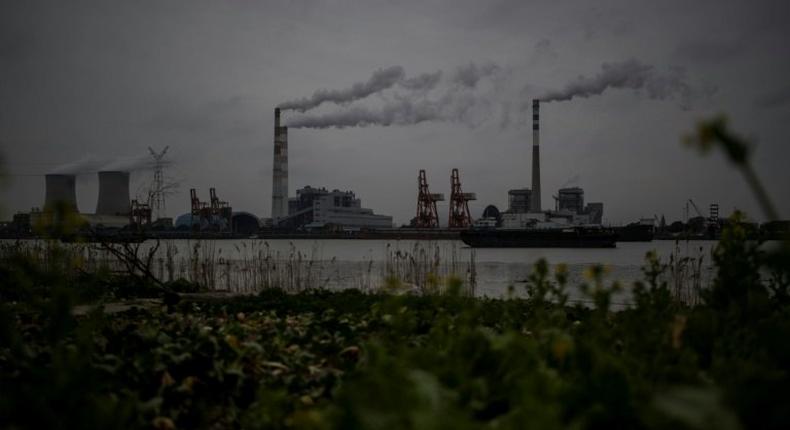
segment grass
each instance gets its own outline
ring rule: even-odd
[[[244,240],[234,242],[231,248],[219,246],[219,242],[210,240],[192,240],[181,243],[173,241],[149,241],[142,244],[116,244],[74,243],[64,244],[51,240],[24,240],[0,243],[0,258],[7,259],[22,255],[40,267],[49,267],[56,262],[62,270],[75,274],[105,271],[120,273],[134,272],[141,276],[140,268],[130,268],[124,260],[145,261],[150,259],[150,267],[146,268],[156,280],[166,283],[182,280],[197,285],[204,291],[226,291],[239,294],[254,294],[269,288],[277,288],[292,292],[326,288],[343,281],[351,284],[347,286],[370,292],[382,288],[393,289],[393,281],[397,279],[397,290],[411,290],[422,293],[438,292],[451,283],[462,283],[467,294],[474,295],[476,283],[476,263],[473,249],[469,260],[463,261],[457,243],[446,246],[432,242],[415,242],[406,249],[400,249],[397,244],[387,243],[382,262],[372,257],[362,263],[340,262],[335,258],[323,259],[317,241],[307,253],[291,242],[285,250],[273,249],[268,241]],[[56,254],[64,258],[52,261],[51,256]],[[348,272],[357,275],[349,281]]]
[[[121,312],[92,312],[74,315],[75,302],[100,303],[109,290],[157,295],[156,290],[133,286],[139,279],[117,275],[100,264],[95,272],[67,270],[68,265],[85,266],[70,253],[47,247],[3,259],[0,317],[0,425],[6,427],[155,428],[603,428],[783,428],[790,418],[785,406],[790,399],[789,351],[784,341],[790,333],[787,262],[747,241],[738,230],[729,232],[713,254],[717,272],[711,288],[697,290],[695,300],[685,300],[665,278],[666,271],[696,270],[698,262],[670,261],[667,265],[648,255],[644,281],[635,284],[633,304],[620,311],[612,311],[612,297],[621,286],[604,281],[604,268],[593,265],[583,285],[567,286],[567,269],[539,261],[526,285],[528,298],[490,299],[472,297],[460,279],[449,277],[443,283],[428,276],[437,270],[435,255],[427,250],[392,255],[390,272],[424,282],[420,295],[393,295],[386,291],[331,291],[304,287],[306,277],[288,277],[287,288],[266,287],[256,296],[223,299],[185,296],[175,305],[143,306]],[[217,251],[193,246],[191,263],[198,279],[224,276],[221,270],[207,273],[200,262]],[[591,305],[568,304],[567,288],[583,290]],[[295,253],[292,264],[272,269],[288,275],[306,263]],[[180,289],[196,288],[182,280]]]

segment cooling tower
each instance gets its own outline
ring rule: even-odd
[[[536,213],[541,212],[541,192],[540,175],[539,130],[539,100],[535,99],[532,104],[533,108],[533,142],[532,165],[532,185],[531,208],[531,212]]]
[[[68,174],[49,174],[45,176],[46,186],[44,208],[52,210],[59,205],[63,205],[75,211],[78,211],[76,196],[76,179],[74,175]]]
[[[130,175],[128,172],[116,171],[103,171],[98,173],[99,183],[99,190],[96,211],[96,215],[106,215],[127,216],[130,212],[130,199],[129,195]]]
[[[280,109],[276,107],[275,112],[274,143],[272,196],[272,218],[274,223],[288,215],[288,167],[287,134],[287,126],[280,127]]]

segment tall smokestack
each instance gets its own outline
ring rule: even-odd
[[[58,205],[63,205],[76,212],[78,212],[76,194],[76,179],[75,175],[69,174],[47,174],[45,177],[46,184],[44,209],[53,209]]]
[[[280,109],[275,107],[274,145],[272,195],[272,219],[276,226],[277,220],[283,218],[288,215],[288,172],[287,139],[287,127],[280,127]]]
[[[534,99],[532,103],[533,109],[533,143],[532,166],[532,185],[531,208],[531,212],[541,212],[541,195],[540,172],[540,164],[539,143],[540,139],[539,130],[539,99]]]
[[[99,190],[96,211],[96,215],[106,215],[127,216],[130,212],[130,196],[129,191],[130,173],[121,171],[102,171],[98,173],[99,183]]]

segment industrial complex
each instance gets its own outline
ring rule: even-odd
[[[531,187],[510,189],[507,193],[507,208],[503,210],[489,204],[478,219],[472,219],[468,202],[478,199],[476,193],[463,192],[459,169],[452,169],[449,179],[450,191],[446,218],[440,214],[436,203],[445,201],[445,194],[430,192],[426,171],[421,169],[417,174],[416,213],[409,225],[397,228],[393,225],[393,218],[365,207],[353,191],[304,186],[289,196],[288,145],[288,128],[281,123],[281,109],[275,108],[272,172],[271,218],[260,218],[251,213],[234,211],[229,203],[220,199],[214,187],[209,190],[209,201],[200,200],[197,189],[190,189],[190,211],[173,220],[164,216],[163,160],[167,148],[158,153],[149,148],[154,161],[154,181],[146,199],[130,199],[130,171],[108,170],[98,172],[99,187],[95,212],[80,211],[77,205],[76,174],[45,174],[45,193],[43,207],[15,215],[12,222],[3,224],[0,229],[6,236],[32,234],[35,226],[50,225],[65,213],[78,214],[77,221],[88,231],[145,233],[154,236],[209,235],[213,237],[283,237],[289,234],[320,236],[343,234],[347,237],[450,238],[465,230],[547,230],[569,228],[590,229],[603,223],[603,202],[585,203],[585,191],[580,187],[563,187],[553,196],[554,208],[546,210],[542,207],[539,100],[532,100],[532,158]],[[651,240],[656,226],[665,226],[655,217],[624,228],[623,241],[627,232],[635,232],[632,237]],[[719,229],[718,205],[711,205],[711,216],[704,220],[693,201],[689,200],[704,223],[697,230],[704,231],[707,236]]]

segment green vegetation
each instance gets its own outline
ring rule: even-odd
[[[662,280],[664,270],[694,271],[692,261],[664,262],[648,253],[643,281],[629,287],[606,281],[602,267],[592,266],[585,284],[570,286],[562,264],[552,272],[545,261],[539,261],[527,284],[528,299],[484,299],[472,297],[459,278],[432,275],[430,254],[422,260],[393,259],[390,274],[418,273],[427,287],[417,293],[397,276],[388,277],[379,292],[280,289],[270,284],[257,296],[218,297],[199,292],[197,284],[186,281],[157,282],[133,264],[126,270],[109,270],[107,265],[86,265],[85,260],[55,245],[32,252],[7,248],[0,260],[0,428],[307,428],[311,429],[560,428],[786,428],[790,418],[790,247],[786,241],[773,248],[748,240],[745,230],[736,222],[729,225],[712,256],[717,272],[710,289],[691,281],[693,292]],[[610,309],[614,292],[630,287],[634,304],[617,312]],[[589,306],[569,304],[567,290],[577,287],[589,297]]]
[[[312,290],[294,294],[271,288],[255,297],[218,298],[184,295],[178,304],[138,301],[134,308],[119,311],[105,302],[126,295],[158,296],[160,290],[138,278],[99,272],[64,277],[66,260],[43,271],[29,257],[5,258],[0,269],[0,387],[0,424],[4,427],[46,428],[60,427],[255,428],[701,428],[783,428],[790,419],[789,403],[790,273],[786,249],[768,253],[743,238],[743,230],[730,229],[713,255],[719,274],[696,306],[683,303],[659,277],[666,266],[649,255],[644,282],[634,285],[634,306],[614,313],[608,306],[617,285],[604,281],[601,267],[590,270],[588,283],[581,286],[595,306],[568,306],[564,268],[550,274],[545,262],[539,262],[528,284],[529,299],[476,299],[460,294],[459,280],[450,280],[444,294],[402,295]],[[189,282],[166,284],[171,291],[190,291]],[[77,303],[100,304],[94,308],[73,306]]]

